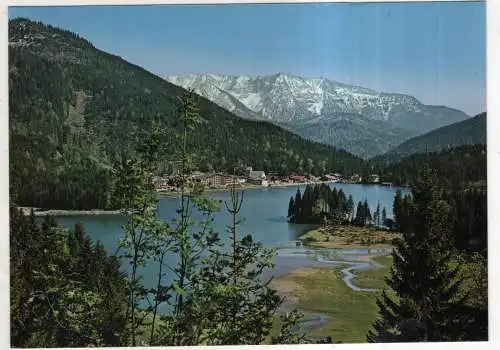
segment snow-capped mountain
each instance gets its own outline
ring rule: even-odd
[[[304,123],[308,123],[307,134],[303,136],[342,147],[364,156],[371,156],[373,152],[379,153],[410,137],[418,135],[439,127],[469,118],[464,112],[444,107],[428,106],[421,103],[414,97],[402,94],[382,93],[366,88],[348,85],[323,78],[306,78],[280,73],[272,76],[231,76],[207,74],[203,75],[172,76],[165,78],[170,82],[185,88],[190,88],[202,96],[243,118],[268,120],[298,133],[304,128],[296,127]],[[376,121],[377,135],[381,134],[379,126],[383,125],[391,135],[390,142],[386,142],[382,148],[375,151],[369,149],[365,152],[356,150],[349,146],[350,142],[339,144],[338,139],[346,139],[334,136],[344,131],[334,126],[347,127],[346,120],[352,119],[365,120],[363,128],[370,127],[369,120]],[[326,137],[315,137],[314,124],[318,126],[318,135],[330,135]],[[324,133],[325,122],[333,132]]]

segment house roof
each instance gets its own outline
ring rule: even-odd
[[[256,179],[259,178],[259,179],[261,178],[265,178],[265,172],[263,171],[250,171],[249,177],[252,178]]]

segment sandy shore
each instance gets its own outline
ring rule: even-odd
[[[119,210],[63,210],[57,209],[43,210],[39,208],[20,207],[27,216],[33,208],[35,216],[44,216],[48,215],[57,216],[77,216],[82,215],[86,216],[99,215],[116,215],[121,214]],[[246,184],[237,188],[240,190],[259,189],[263,189],[277,187],[290,187],[311,184],[334,183],[330,181],[317,181],[319,182],[297,183],[286,183],[272,184],[268,187],[264,186],[252,185]],[[180,191],[159,191],[157,194],[158,199],[165,198],[174,198],[180,195]],[[230,188],[208,188],[203,191],[207,193],[229,192]]]

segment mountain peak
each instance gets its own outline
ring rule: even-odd
[[[361,140],[372,139],[372,148],[384,152],[400,143],[402,139],[418,135],[439,127],[469,118],[465,113],[447,108],[422,105],[415,97],[402,94],[382,93],[366,88],[336,82],[323,77],[307,78],[298,76],[281,71],[273,75],[261,76],[234,76],[209,74],[196,76],[191,75],[165,78],[170,82],[185,88],[191,88],[204,97],[243,118],[252,119],[268,120],[282,126],[293,125],[294,130],[300,135],[306,130],[299,125],[307,125],[307,136],[315,140],[332,144],[337,147],[342,146],[352,151],[358,147],[349,143],[345,137],[337,134],[341,131],[332,129],[339,125],[352,130],[345,130],[343,134],[348,134],[355,128]],[[318,129],[318,134],[324,135],[328,139],[318,138],[310,131],[311,125]],[[324,130],[332,130],[329,135],[321,129],[326,122],[329,126]]]

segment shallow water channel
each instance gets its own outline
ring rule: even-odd
[[[356,270],[362,270],[381,267],[381,265],[374,261],[365,259],[369,256],[386,255],[391,254],[391,249],[382,248],[380,249],[335,249],[317,248],[297,247],[282,247],[277,250],[278,254],[276,258],[279,263],[277,264],[278,268],[273,271],[273,276],[278,277],[286,274],[297,268],[307,266],[328,266],[341,268],[344,283],[355,292],[375,292],[379,289],[366,288],[357,287],[353,281],[356,276]],[[324,326],[328,321],[328,316],[320,313],[316,313],[304,312],[304,317],[294,331],[301,333],[307,333]],[[290,301],[286,301],[280,310],[280,314],[289,312],[296,308],[296,304]]]

